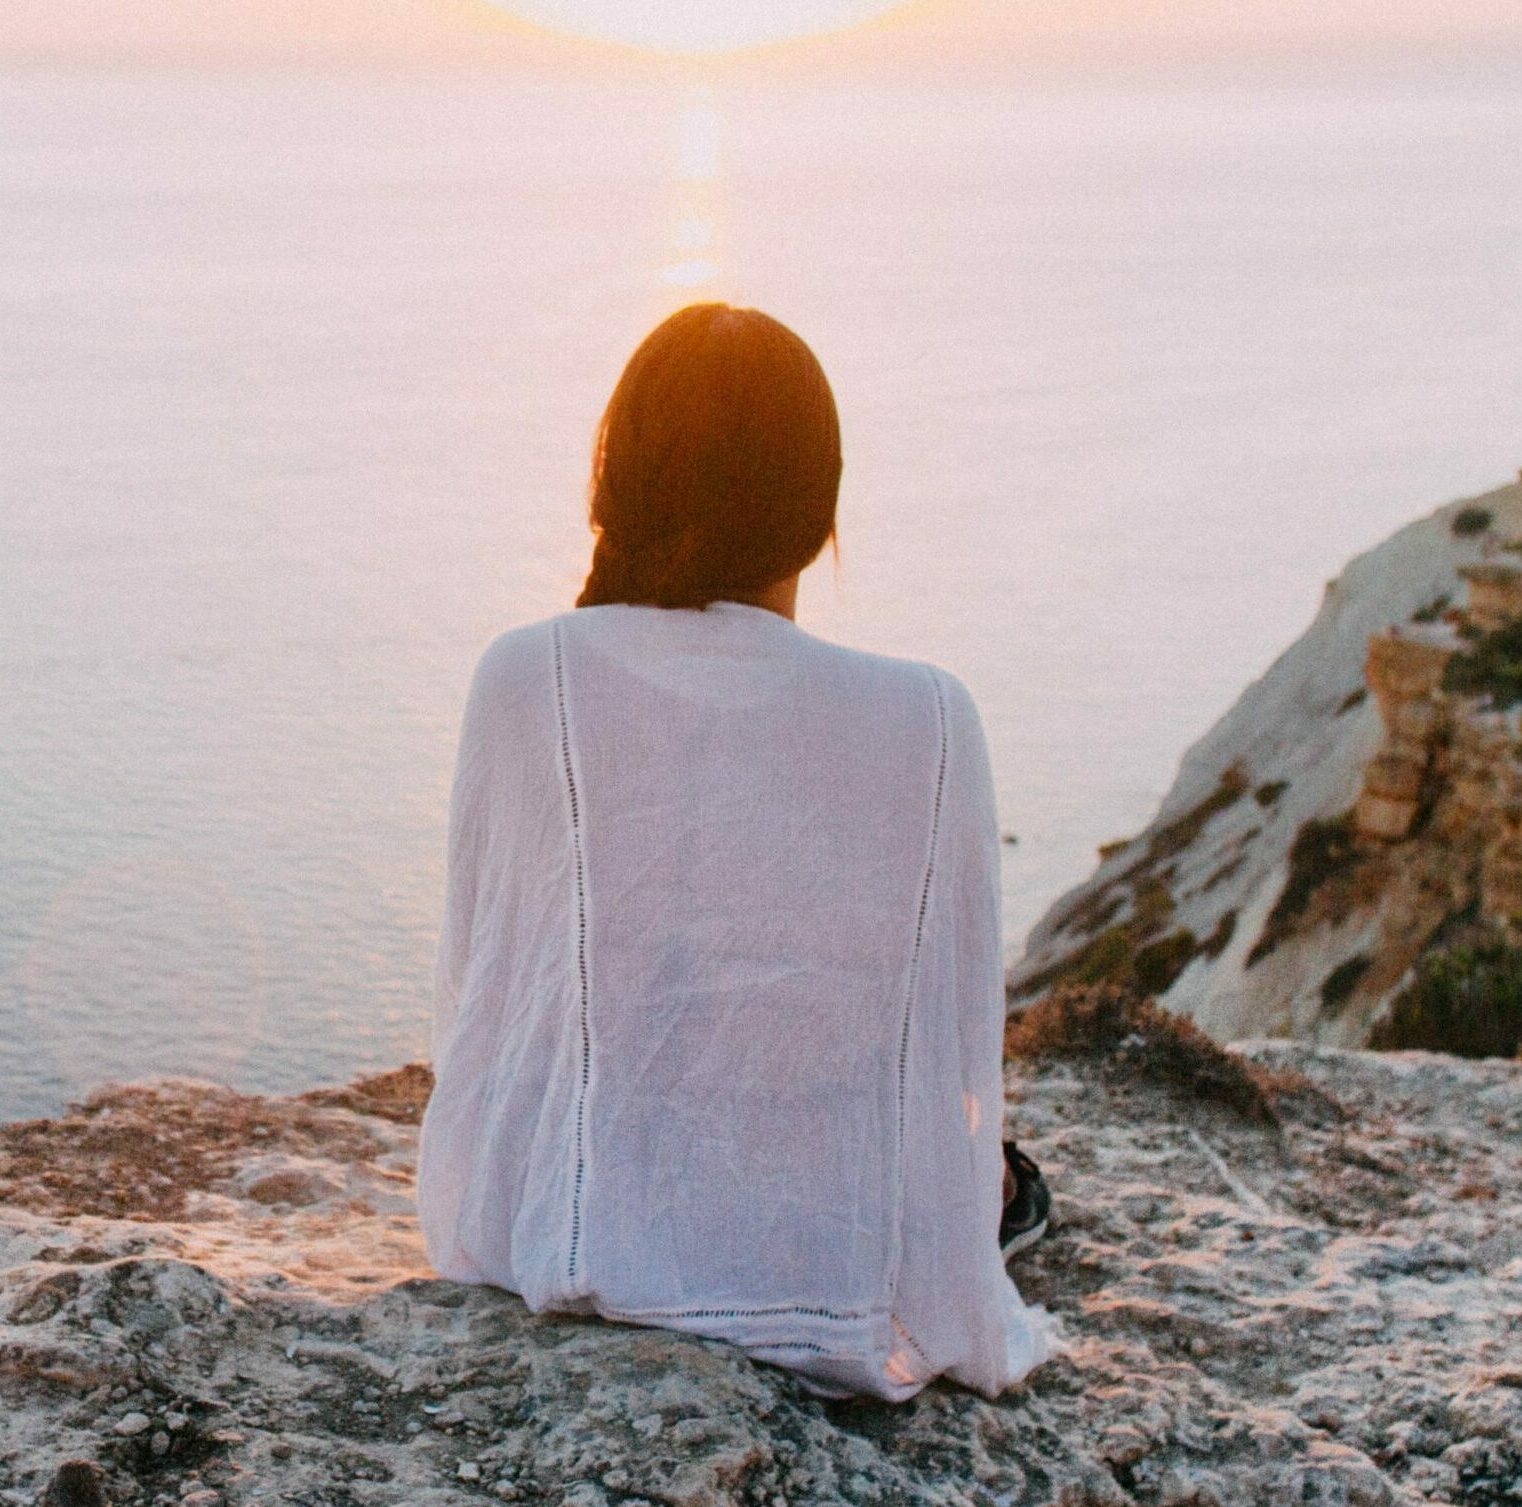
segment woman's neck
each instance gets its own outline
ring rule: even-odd
[[[791,620],[795,620],[797,592],[799,577],[796,573],[791,576],[752,593],[731,593],[726,599],[765,608]]]

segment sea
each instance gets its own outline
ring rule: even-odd
[[[625,359],[651,325],[684,303],[715,297],[768,310],[812,344],[837,393],[845,445],[838,565],[828,553],[802,578],[799,624],[838,642],[940,663],[965,680],[982,708],[1005,835],[1005,950],[1094,862],[1095,846],[1146,824],[1186,749],[1306,625],[1344,561],[1434,505],[1508,482],[1522,463],[1522,114],[1515,82],[1433,70],[1372,78],[894,83],[297,72],[13,68],[0,86],[0,1120],[46,1114],[104,1080],[184,1073],[283,1093],[425,1054],[449,784],[463,696],[478,654],[498,632],[569,608],[587,567],[586,480],[593,427]]]

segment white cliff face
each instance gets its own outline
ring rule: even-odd
[[[1460,568],[1496,558],[1501,545],[1522,535],[1522,485],[1442,506],[1351,562],[1330,586],[1311,626],[1184,757],[1176,780],[1151,826],[1123,844],[1107,848],[1093,877],[1058,900],[1033,930],[1026,955],[1009,972],[1011,999],[1034,997],[1056,976],[1105,977],[1118,957],[1140,962],[1136,982],[1222,1040],[1274,1034],[1344,1046],[1361,1044],[1450,901],[1447,855],[1427,843],[1384,845],[1363,837],[1357,878],[1295,910],[1280,903],[1292,878],[1303,881],[1311,848],[1334,868],[1347,853],[1350,825],[1311,829],[1293,866],[1290,852],[1309,823],[1335,823],[1353,808],[1364,786],[1365,766],[1385,747],[1385,729],[1363,675],[1371,636],[1430,617],[1434,603],[1466,599]],[[1491,515],[1488,529],[1464,531],[1477,509]]]

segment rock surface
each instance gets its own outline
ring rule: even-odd
[[[530,1314],[513,1294],[437,1281],[427,1273],[411,1202],[416,1121],[429,1087],[420,1067],[332,1092],[268,1100],[184,1080],[105,1089],[58,1119],[0,1126],[0,1504],[85,1500],[93,1460],[110,1501],[120,1504],[563,1504],[979,1504],[1401,1504],[1436,1501],[1491,1507],[1522,1501],[1522,1065],[1250,1044],[1245,1058],[1306,1075],[1300,1089],[1280,1095],[1278,1126],[1249,1119],[1108,1063],[1054,1059],[1010,1064],[1012,1125],[1050,1173],[1060,1227],[1011,1268],[1025,1295],[1061,1314],[1072,1349],[995,1403],[939,1382],[899,1408],[869,1400],[826,1402],[721,1343],[585,1318]]]
[[[1352,561],[1328,589],[1312,625],[1187,754],[1154,822],[1135,837],[1106,846],[1094,875],[1055,903],[1032,931],[1025,955],[1008,974],[1013,999],[1034,997],[1060,978],[1091,982],[1118,974],[1221,1039],[1282,1037],[1360,1047],[1442,925],[1479,898],[1486,821],[1447,819],[1441,807],[1424,839],[1403,844],[1342,835],[1361,802],[1366,827],[1375,814],[1365,778],[1376,758],[1393,767],[1374,771],[1402,798],[1401,779],[1421,784],[1424,771],[1399,769],[1365,674],[1372,638],[1394,628],[1410,638],[1453,633],[1437,618],[1443,607],[1464,602],[1476,567],[1500,560],[1521,564],[1515,546],[1522,537],[1522,484],[1443,506]],[[1336,881],[1318,889],[1318,874],[1334,874]]]

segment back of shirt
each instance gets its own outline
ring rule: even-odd
[[[820,1387],[903,1395],[961,1359],[995,1391],[1005,1378],[1005,1316],[978,1295],[990,1282],[1013,1291],[996,1260],[997,1192],[981,1186],[1000,1177],[997,1025],[1003,1016],[996,863],[985,907],[991,798],[975,709],[960,682],[930,665],[830,645],[762,607],[720,600],[702,612],[621,605],[583,608],[502,636],[483,657],[466,714],[451,822],[450,895],[441,945],[434,1059],[439,1076],[420,1146],[419,1205],[432,1261],[443,1274],[508,1286],[536,1308],[567,1308],[716,1335],[811,1375]],[[903,1291],[905,1228],[919,1217],[936,1282],[963,1280],[969,1291],[950,1299],[969,1333],[987,1330],[987,1354],[971,1362],[966,1333],[938,1346],[930,1297]],[[975,965],[944,923],[961,845],[971,848]],[[945,988],[949,975],[986,993],[992,957],[999,996],[971,1002],[980,1024],[970,1033]],[[964,1230],[989,1224],[983,1261],[964,1260]],[[941,1194],[915,1186],[915,1161],[940,1167]],[[947,788],[959,758],[982,776]],[[906,1132],[951,1146],[905,1147]]]

